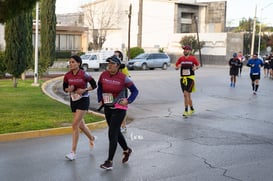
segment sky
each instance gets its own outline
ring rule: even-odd
[[[239,21],[243,19],[244,18],[249,19],[247,18],[251,18],[253,19],[255,15],[255,10],[257,6],[257,9],[256,14],[257,20],[261,22],[267,26],[273,26],[273,16],[271,12],[273,9],[273,1],[271,0],[226,0],[227,2],[227,13],[226,24],[228,27],[231,26],[237,26],[239,25]],[[56,0],[56,14],[70,13],[77,12],[81,10],[80,6],[87,3],[92,2],[92,0]],[[197,0],[197,2],[205,2],[220,1],[222,0]]]

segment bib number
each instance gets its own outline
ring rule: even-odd
[[[72,101],[76,101],[82,98],[82,96],[76,93],[71,93],[70,98],[71,96]]]
[[[103,93],[102,96],[103,96],[103,100],[104,104],[112,104],[114,100],[113,95],[112,93]]]
[[[190,69],[183,69],[182,71],[182,75],[190,75]]]

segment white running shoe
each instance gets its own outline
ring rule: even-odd
[[[120,128],[121,132],[122,133],[126,133],[127,132],[127,128],[126,127],[122,127]]]
[[[76,154],[73,152],[68,153],[70,154],[65,155],[65,159],[66,158],[71,161],[75,160],[76,158]]]

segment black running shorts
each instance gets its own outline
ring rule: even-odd
[[[180,82],[183,93],[185,91],[189,92],[193,92],[192,91],[194,84],[194,80],[189,78],[185,78],[187,79],[187,81],[183,81],[183,77],[182,79],[181,77]]]
[[[89,97],[82,97],[82,98],[76,101],[71,101],[70,99],[70,104],[71,110],[72,112],[76,112],[77,109],[82,110],[88,110],[89,108],[90,101]]]
[[[250,77],[252,81],[259,80],[260,80],[260,74],[256,75],[254,75],[250,74]]]

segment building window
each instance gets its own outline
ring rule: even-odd
[[[192,31],[192,25],[186,24],[181,24],[180,32],[183,33],[191,33]]]
[[[63,51],[67,50],[67,39],[66,35],[60,35],[60,50]]]
[[[81,35],[66,35],[56,34],[56,38],[55,43],[56,47],[56,51],[81,51],[81,47],[82,43]],[[35,45],[35,34],[32,35],[32,41],[34,47]],[[40,41],[40,33],[39,35],[39,48],[41,44]]]
[[[191,33],[192,31],[192,27],[193,23],[192,19],[193,13],[187,13],[181,12],[180,17],[181,15],[180,28],[180,33]]]
[[[80,50],[81,52],[81,43],[82,45],[81,40],[81,36],[75,36],[75,41],[74,46],[75,44],[75,50]]]
[[[60,49],[60,35],[59,36],[57,33],[55,42],[56,50],[59,51]]]
[[[73,39],[74,41],[74,36],[72,35],[67,35],[67,47],[69,50],[73,50],[74,49],[73,44],[74,46],[74,42]]]

